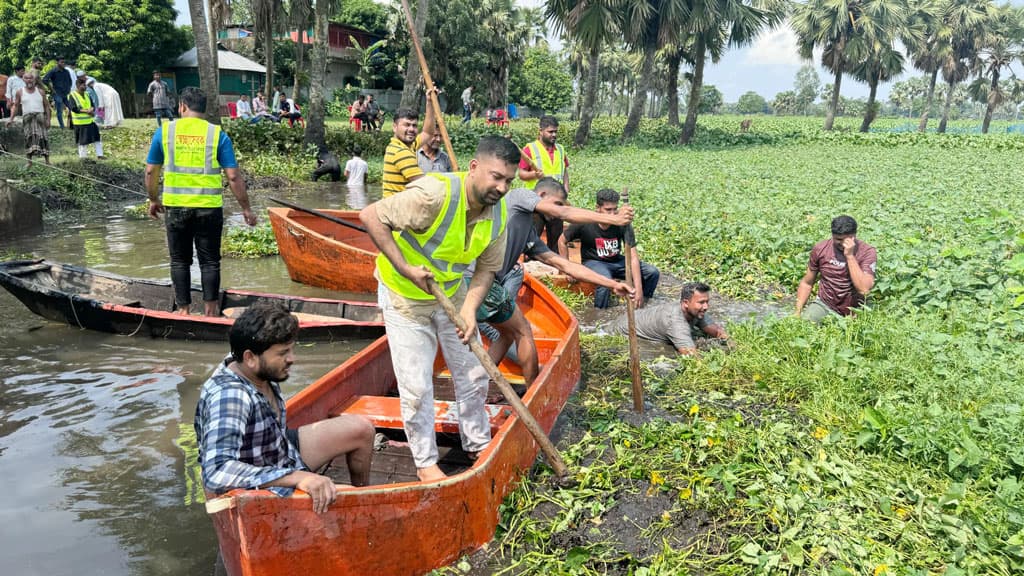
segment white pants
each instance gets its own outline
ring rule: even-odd
[[[88,145],[78,145],[78,154],[80,158],[86,158],[88,154]],[[97,157],[103,156],[103,146],[101,141],[94,142]]]
[[[490,441],[490,426],[485,407],[489,378],[476,356],[458,337],[453,324],[438,303],[426,324],[404,316],[392,307],[387,287],[380,286],[378,292],[378,304],[383,313],[393,366],[399,390],[404,427],[415,464],[419,469],[437,465],[438,457],[434,426],[433,367],[437,349],[439,344],[455,384],[456,404],[462,447],[466,452],[483,450]]]

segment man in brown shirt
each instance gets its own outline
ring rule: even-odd
[[[861,305],[874,284],[877,253],[874,247],[856,238],[857,224],[852,217],[844,215],[834,218],[831,224],[832,237],[815,244],[811,252],[807,271],[801,280],[797,291],[796,314],[817,323],[832,315],[846,316],[851,314],[853,309]],[[821,280],[816,299],[805,307],[819,275]]]
[[[426,175],[408,184],[402,193],[393,195],[363,209],[359,216],[380,252],[377,260],[378,302],[384,316],[394,372],[398,385],[404,426],[420,481],[443,480],[434,430],[433,365],[439,345],[454,382],[461,440],[464,451],[473,458],[490,443],[490,430],[485,404],[489,378],[478,360],[466,346],[471,338],[478,338],[476,313],[502,264],[506,245],[506,205],[504,198],[515,175],[521,152],[511,141],[499,136],[482,137],[467,173]],[[427,279],[434,279],[454,302],[467,328],[465,332],[458,330],[429,291]],[[467,288],[461,277],[473,263],[475,267]]]

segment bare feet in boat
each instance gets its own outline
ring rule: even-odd
[[[426,482],[442,480],[448,477],[437,465],[434,465],[429,467],[417,469],[417,475],[420,481]]]
[[[174,313],[180,315],[186,316],[190,315],[190,312],[189,307],[180,307],[175,310]]]
[[[212,317],[220,316],[220,312],[219,303],[216,301],[204,301],[204,310],[205,316]]]

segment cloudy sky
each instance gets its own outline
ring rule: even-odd
[[[723,93],[726,101],[735,102],[741,94],[753,90],[770,100],[779,92],[792,89],[795,74],[804,63],[798,55],[795,36],[788,26],[763,34],[749,47],[729,51],[718,64],[709,64],[705,71],[705,82],[717,86]],[[847,76],[843,79],[842,94],[847,97],[867,97],[868,87]],[[175,5],[179,13],[178,24],[190,24],[187,0],[175,0]],[[523,6],[539,6],[544,4],[544,0],[517,0]],[[823,69],[818,69],[822,85],[831,82],[830,75]],[[879,99],[887,97],[890,85],[886,84],[879,87]],[[552,44],[558,45],[558,38],[551,38]],[[908,75],[916,75],[917,71],[911,70]]]

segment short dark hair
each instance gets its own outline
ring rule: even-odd
[[[77,77],[76,78],[76,83],[75,81],[76,86],[81,85],[86,85],[86,77],[84,76],[79,76]]]
[[[229,339],[232,358],[236,361],[241,362],[247,349],[258,356],[274,345],[290,343],[295,340],[298,333],[298,320],[280,303],[263,299],[248,307],[234,323],[229,332]]]
[[[618,192],[610,188],[606,188],[597,191],[596,196],[596,201],[597,207],[607,203],[611,203],[618,204],[620,199]]]
[[[856,234],[857,230],[857,222],[851,217],[847,215],[840,215],[832,220],[831,225],[831,231],[833,235],[843,235]]]
[[[58,62],[65,60],[66,59],[62,56],[58,56],[54,59]]]
[[[534,190],[537,191],[544,190],[555,194],[564,200],[567,196],[567,193],[563,184],[553,177],[549,176],[545,176],[537,181]]]
[[[15,71],[15,72],[24,70],[26,66],[22,65],[16,65],[14,69]]]
[[[407,119],[415,121],[419,121],[419,113],[415,110],[411,108],[404,107],[396,110],[393,118],[393,122],[396,123],[402,119]]]
[[[496,135],[488,135],[481,138],[479,142],[475,153],[474,158],[479,159],[486,157],[492,157],[497,158],[503,161],[507,164],[514,164],[518,165],[521,159],[521,151],[516,144],[506,138]]]
[[[187,107],[191,111],[199,113],[205,113],[207,106],[207,98],[204,92],[198,87],[190,86],[182,89],[178,100]]]
[[[353,155],[357,156],[361,155],[363,151],[360,145],[354,145],[352,149]]]
[[[540,118],[539,123],[539,129],[543,130],[550,127],[555,127],[556,129],[559,125],[558,119],[553,116],[549,115],[545,115]]]
[[[701,282],[688,282],[681,287],[680,301],[683,302],[690,300],[695,293],[705,294],[710,292],[711,288],[708,284]]]

